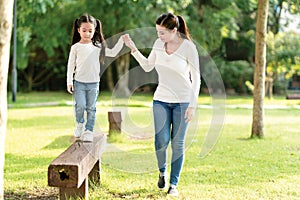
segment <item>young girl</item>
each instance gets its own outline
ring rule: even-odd
[[[102,31],[102,26],[100,20],[96,19],[92,16],[88,14],[84,14],[80,18],[75,20],[73,27],[73,34],[67,69],[67,91],[72,95],[74,91],[75,103],[76,127],[74,133],[75,137],[79,138],[83,141],[89,142],[93,141],[93,131],[95,122],[96,104],[99,91],[100,71],[100,63],[103,64],[105,56],[115,57],[122,48],[124,43],[121,37],[112,49],[108,49],[106,46]],[[84,115],[85,110],[87,114],[86,124],[84,125],[85,120]]]
[[[132,54],[146,72],[148,72],[155,68],[158,74],[158,85],[154,94],[153,103],[154,126],[155,132],[155,148],[159,171],[158,188],[162,189],[166,187],[167,167],[167,147],[171,141],[172,157],[170,179],[170,186],[167,193],[168,195],[177,196],[178,194],[176,187],[178,183],[184,159],[184,145],[185,135],[188,123],[193,117],[197,104],[197,99],[200,87],[200,73],[198,53],[196,47],[190,39],[189,32],[183,17],[175,15],[171,13],[166,13],[158,17],[156,21],[156,27],[158,38],[154,44],[150,54],[147,59],[142,55],[128,35],[124,37],[125,44],[132,50]]]

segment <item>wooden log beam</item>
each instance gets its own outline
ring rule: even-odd
[[[87,199],[88,182],[88,177],[96,183],[100,183],[100,158],[105,149],[106,141],[106,136],[102,134],[95,134],[93,142],[83,142],[79,140],[75,141],[72,145],[55,159],[51,162],[48,168],[48,185],[51,186],[60,188],[60,198],[62,199],[70,197],[74,195]]]
[[[116,111],[112,112],[108,112],[109,129],[109,134],[114,133],[112,132],[121,133],[121,125],[122,119],[121,112],[117,112]]]

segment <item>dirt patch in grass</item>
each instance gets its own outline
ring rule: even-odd
[[[19,192],[9,191],[4,193],[4,199],[9,200],[57,200],[58,198],[58,193],[59,193],[57,188],[36,188],[34,189],[29,191],[25,191]]]

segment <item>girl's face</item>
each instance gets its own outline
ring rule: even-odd
[[[78,32],[79,32],[81,38],[80,42],[83,43],[90,43],[93,36],[95,32],[95,28],[93,24],[86,22],[81,24],[80,28],[78,28]]]
[[[158,38],[159,38],[164,42],[166,43],[174,39],[175,36],[177,32],[177,29],[175,28],[172,30],[168,29],[163,26],[159,25],[156,25],[157,35],[158,33]]]

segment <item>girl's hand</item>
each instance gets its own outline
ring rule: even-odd
[[[73,94],[74,89],[72,83],[71,85],[67,85],[67,91],[71,94]]]
[[[186,118],[185,122],[187,123],[191,121],[193,117],[195,112],[195,108],[191,107],[188,107],[185,113],[185,120]]]
[[[123,38],[123,40],[126,46],[130,48],[132,51],[133,52],[135,52],[137,49],[134,43],[130,37],[129,34],[126,34],[122,36]]]

